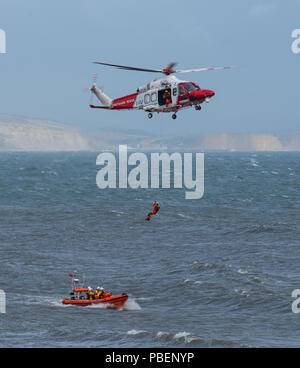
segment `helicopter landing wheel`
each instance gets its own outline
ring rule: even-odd
[[[201,108],[201,105],[196,105],[195,108],[195,110],[199,110],[200,112]]]
[[[176,119],[177,117],[178,116],[174,113],[172,116],[173,119]]]
[[[153,116],[153,115],[150,111],[150,113],[148,113],[148,117],[150,120]]]

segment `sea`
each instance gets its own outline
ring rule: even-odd
[[[300,315],[296,297],[300,284],[300,152],[204,152],[205,189],[202,199],[186,200],[184,188],[134,189],[130,188],[100,189],[95,182],[99,168],[95,163],[99,152],[70,152],[58,153],[0,152],[0,285],[2,300],[2,312],[0,316],[0,347],[183,348],[300,347]],[[101,306],[78,307],[62,305],[62,299],[69,296],[72,281],[68,274],[75,273],[88,287],[102,286],[114,295],[127,292],[129,299],[121,309],[113,309]],[[160,211],[147,222],[145,218],[156,199],[161,205]]]

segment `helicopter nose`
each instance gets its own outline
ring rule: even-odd
[[[210,98],[214,96],[215,94],[215,92],[211,90],[199,90],[201,89],[193,91],[190,95],[191,98],[197,100],[202,100],[206,98]]]
[[[206,91],[198,89],[194,91],[189,94],[191,100],[201,100],[206,98]]]
[[[215,92],[211,90],[205,90],[205,93],[206,97],[210,98],[214,96],[215,94]]]

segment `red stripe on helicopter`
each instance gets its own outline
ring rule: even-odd
[[[132,94],[118,98],[113,100],[110,108],[113,109],[130,109],[134,107],[134,104],[138,93],[133,93],[135,94]]]

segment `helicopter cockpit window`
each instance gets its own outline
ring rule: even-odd
[[[183,85],[180,85],[179,88],[179,95],[181,96],[185,96],[186,94],[185,89]]]
[[[185,87],[188,93],[190,93],[194,91],[195,90],[199,89],[199,87],[191,83],[189,83],[185,85]]]

